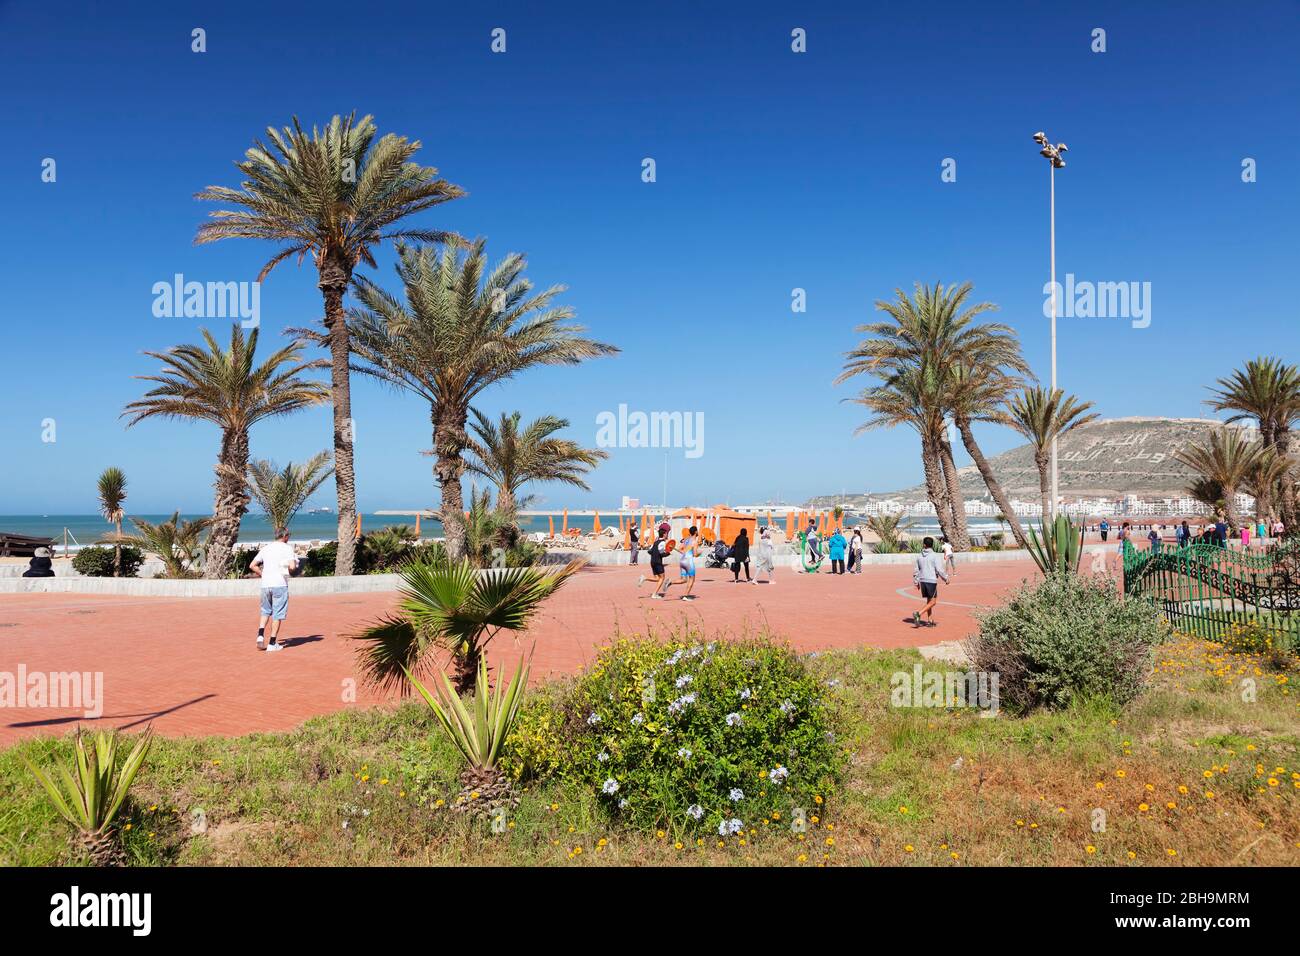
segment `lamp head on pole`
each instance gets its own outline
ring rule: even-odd
[[[1068,151],[1068,147],[1063,143],[1052,144],[1044,132],[1040,131],[1033,135],[1034,141],[1041,146],[1040,155],[1049,160],[1054,169],[1064,168],[1066,164],[1061,154]]]

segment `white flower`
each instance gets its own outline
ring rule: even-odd
[[[769,779],[774,785],[783,784],[789,776],[789,772],[783,765],[779,765],[768,773]]]
[[[790,714],[795,708],[793,702],[787,699],[779,706],[779,710],[784,714]]]
[[[620,809],[625,809],[628,805],[629,801],[625,798],[619,800],[619,805]]]
[[[726,716],[725,721],[728,726],[737,726],[742,723],[742,718],[740,714],[733,712]]]
[[[607,752],[603,751],[597,755],[597,760],[601,762],[605,762],[610,758]]]
[[[840,686],[842,682],[838,679],[831,679],[826,682],[827,686],[831,688],[836,688]]]
[[[644,715],[638,711],[631,719],[631,723],[634,725],[641,725],[644,721]]]
[[[602,792],[610,796],[619,790],[619,783],[612,778],[608,778],[602,785]]]
[[[747,700],[751,698],[752,692],[750,688],[743,688],[739,695],[741,700]]]
[[[689,693],[678,698],[670,703],[668,709],[669,713],[678,713],[695,702],[697,696],[693,693]]]
[[[697,821],[701,819],[704,814],[704,809],[699,804],[694,804],[687,808],[687,814]]]
[[[696,657],[702,652],[703,648],[698,645],[690,647],[689,654],[692,657]]]
[[[692,755],[692,751],[685,747],[680,747],[676,754],[683,760],[689,760]]]
[[[676,680],[676,687],[680,689],[691,683],[693,679],[692,675],[688,674],[684,674]]]
[[[601,716],[597,712],[592,712],[587,719],[587,723],[590,725],[594,725],[601,722],[602,720]]]
[[[679,650],[667,659],[666,663],[670,666],[677,664],[681,659],[683,655],[683,650]]]
[[[732,802],[738,802],[744,799],[744,792],[739,788],[732,788],[729,792],[729,797]]]
[[[725,822],[724,825],[728,834],[733,835],[743,833],[744,829],[744,824],[739,818],[734,818],[729,821]]]

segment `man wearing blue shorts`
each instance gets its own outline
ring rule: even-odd
[[[289,543],[290,535],[288,529],[277,529],[274,541],[266,545],[259,551],[250,564],[250,574],[259,574],[261,579],[260,601],[261,611],[256,644],[259,650],[263,648],[266,628],[270,625],[269,643],[264,647],[267,652],[281,651],[284,647],[277,640],[281,626],[287,614],[288,588],[288,577],[298,564],[297,554]]]

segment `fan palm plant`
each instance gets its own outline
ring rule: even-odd
[[[521,412],[502,413],[496,423],[475,409],[470,409],[474,418],[467,450],[473,457],[466,462],[466,470],[488,479],[496,487],[498,508],[507,511],[528,506],[532,498],[519,496],[523,486],[531,482],[559,482],[590,491],[584,479],[585,474],[610,455],[606,451],[586,448],[573,441],[554,437],[556,432],[569,426],[569,420],[553,416],[542,416],[521,427]]]
[[[208,579],[227,576],[240,525],[250,499],[246,474],[249,461],[249,433],[252,426],[263,419],[282,416],[329,400],[330,392],[324,384],[302,378],[303,371],[323,366],[323,361],[304,361],[301,356],[303,345],[297,340],[275,352],[260,365],[254,363],[259,330],[253,329],[246,338],[238,324],[233,324],[228,348],[223,349],[206,329],[202,330],[203,344],[178,345],[164,352],[145,352],[163,363],[161,374],[137,377],[157,384],[140,399],[128,404],[123,413],[130,427],[153,416],[208,421],[221,430],[221,442],[217,460],[212,524],[203,571]]]
[[[459,187],[438,177],[438,170],[411,161],[422,144],[390,133],[379,138],[371,116],[336,116],[322,129],[304,130],[295,116],[288,128],[267,128],[268,145],[259,140],[236,165],[244,180],[238,189],[210,185],[195,197],[227,205],[197,230],[196,245],[229,238],[263,239],[282,244],[258,275],[259,282],[284,258],[312,256],[324,302],[324,333],[314,339],[329,349],[333,400],[333,440],[339,527],[335,575],[354,573],[356,504],[349,374],[350,346],[343,301],[359,262],[374,267],[373,248],[386,240],[443,241],[449,233],[406,227],[402,221],[419,212],[464,195]]]
[[[1235,500],[1237,493],[1245,488],[1252,475],[1257,471],[1267,450],[1262,442],[1250,440],[1241,428],[1225,426],[1210,433],[1206,441],[1189,445],[1175,452],[1174,458],[1189,467],[1206,481],[1212,483],[1221,492],[1224,513],[1233,529],[1241,526]]]
[[[1097,419],[1098,415],[1087,411],[1093,407],[1091,402],[1080,402],[1075,396],[1065,394],[1061,389],[1049,390],[1040,386],[1024,388],[1007,401],[1006,410],[1008,423],[1025,437],[1032,446],[1034,459],[1039,473],[1043,520],[1047,520],[1054,510],[1051,500],[1050,474],[1049,469],[1052,442],[1074,429]]]
[[[248,464],[249,490],[253,498],[261,507],[275,530],[287,528],[296,514],[307,500],[333,473],[333,468],[329,466],[329,451],[322,451],[301,464],[290,462],[281,469],[270,460],[254,460]]]
[[[1227,419],[1229,424],[1253,418],[1258,425],[1262,446],[1271,449],[1284,459],[1290,460],[1290,437],[1292,429],[1300,420],[1300,369],[1270,357],[1260,357],[1246,362],[1245,367],[1218,381],[1207,404],[1217,411],[1228,411],[1232,413]],[[1287,527],[1295,527],[1300,516],[1294,482],[1284,482],[1280,490],[1279,504]]]
[[[114,526],[114,536],[118,539],[122,538],[122,520],[124,516],[123,504],[127,496],[126,491],[127,481],[124,473],[119,468],[109,467],[102,472],[98,480],[98,494],[101,513],[107,522]],[[121,577],[121,544],[119,539],[114,545],[114,577]]]
[[[448,564],[417,559],[402,567],[399,610],[352,637],[363,644],[358,652],[359,666],[367,681],[378,688],[408,692],[407,675],[423,673],[431,647],[452,653],[453,681],[457,694],[471,691],[486,647],[500,631],[523,631],[544,600],[556,592],[583,565],[577,560],[553,572],[527,567],[479,571],[466,560]]]
[[[92,864],[98,866],[121,865],[122,852],[113,829],[113,824],[150,749],[153,737],[152,728],[146,728],[119,767],[117,733],[105,731],[94,731],[93,745],[87,746],[85,733],[79,729],[74,739],[74,764],[72,771],[60,764],[53,775],[41,770],[24,757],[23,761],[46,792],[57,813],[75,828],[74,842],[87,853]]]
[[[445,674],[438,672],[442,687],[437,694],[431,692],[414,676],[407,672],[407,678],[433,711],[439,723],[465,759],[468,767],[460,773],[461,792],[453,803],[453,810],[484,815],[519,805],[508,775],[497,764],[519,713],[530,668],[522,656],[513,677],[508,683],[498,679],[495,689],[490,687],[486,660],[480,657],[477,668],[473,700],[467,707]]]
[[[465,537],[461,480],[470,439],[466,429],[471,403],[483,390],[529,368],[542,365],[573,365],[590,358],[616,353],[616,347],[582,336],[583,328],[568,321],[575,315],[571,308],[551,304],[564,287],[558,285],[537,293],[525,275],[526,261],[522,255],[512,253],[489,269],[482,239],[463,252],[448,244],[440,252],[433,247],[399,245],[397,272],[404,288],[404,302],[365,279],[356,280],[356,295],[363,307],[351,310],[348,323],[354,351],[362,361],[358,370],[424,397],[430,403],[436,475],[441,494],[441,516],[449,553],[455,561],[464,554]]]
[[[178,510],[166,521],[155,524],[136,516],[130,519],[136,528],[136,534],[113,536],[120,542],[157,555],[163,561],[167,576],[174,578],[189,577],[191,569],[198,561],[203,548],[203,535],[213,522],[211,518],[201,518],[182,521]]]

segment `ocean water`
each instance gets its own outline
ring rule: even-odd
[[[69,546],[90,545],[113,529],[98,515],[0,515],[0,532],[52,537],[62,546],[65,528]],[[333,540],[337,533],[337,518],[333,512],[321,514],[300,513],[291,524],[291,534],[294,541]],[[274,531],[264,515],[250,513],[243,517],[239,541],[250,544],[269,541]],[[406,525],[414,527],[415,519],[411,517],[362,514],[363,532],[391,525]],[[906,530],[911,535],[939,534],[935,519],[914,519]],[[545,516],[529,516],[521,519],[521,526],[525,532],[548,531],[550,524]],[[1006,529],[991,521],[969,520],[968,527],[971,534],[984,534]],[[441,523],[433,519],[421,519],[421,538],[442,537]],[[569,516],[569,527],[589,531],[593,526],[592,516]],[[602,527],[617,526],[617,514],[601,514]],[[139,516],[154,523],[170,519],[170,513]],[[123,525],[124,532],[130,533],[134,529],[128,518]],[[560,530],[561,520],[558,516],[555,520],[556,531]],[[193,514],[181,516],[190,520],[202,516]],[[778,516],[778,527],[785,528],[785,521]],[[766,523],[765,515],[759,523]]]

